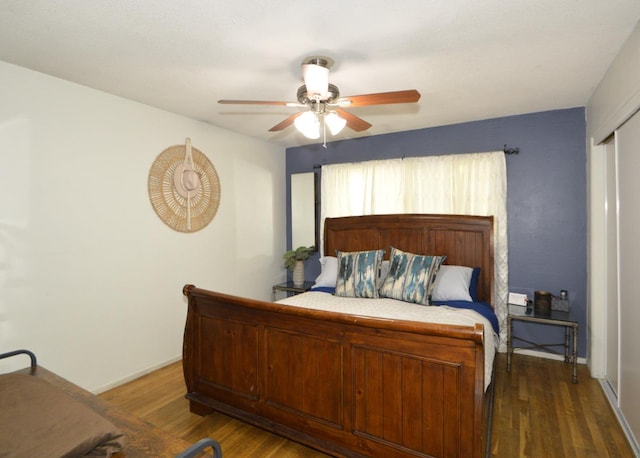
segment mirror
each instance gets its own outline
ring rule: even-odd
[[[300,246],[314,246],[317,250],[316,229],[316,174],[312,172],[307,173],[291,174],[291,230],[292,250]]]

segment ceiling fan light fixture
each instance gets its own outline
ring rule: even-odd
[[[329,77],[329,68],[320,65],[309,63],[302,63],[302,73],[309,98],[313,98],[314,96],[318,96],[322,99],[326,99],[328,97]]]
[[[332,135],[336,135],[341,132],[346,125],[347,121],[336,113],[332,111],[324,115],[324,121],[326,125],[329,129]]]
[[[302,114],[295,119],[294,123],[296,128],[300,132],[306,137],[312,139],[318,139],[320,136],[320,123],[318,117],[315,113],[311,111],[307,111]]]

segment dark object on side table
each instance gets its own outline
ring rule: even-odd
[[[535,291],[534,296],[534,308],[535,314],[540,315],[549,315],[551,311],[551,293],[546,291]]]

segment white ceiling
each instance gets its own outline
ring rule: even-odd
[[[297,88],[302,84],[300,64],[304,57],[315,55],[330,56],[335,62],[329,78],[345,96],[416,88],[423,95],[418,103],[351,108],[352,112],[374,125],[362,134],[347,128],[337,138],[351,138],[552,109],[584,106],[640,16],[640,0],[161,0],[0,0],[0,60],[15,64],[288,147],[311,143],[292,127],[276,134],[267,131],[297,109],[279,106],[217,105],[218,99],[246,99],[295,101]]]

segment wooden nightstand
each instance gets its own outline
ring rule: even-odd
[[[293,295],[302,293],[310,290],[313,286],[315,282],[309,281],[305,281],[302,286],[295,286],[293,281],[288,281],[283,283],[277,284],[272,286],[272,301],[275,301],[276,295],[276,291],[283,291],[288,293],[292,293]]]

